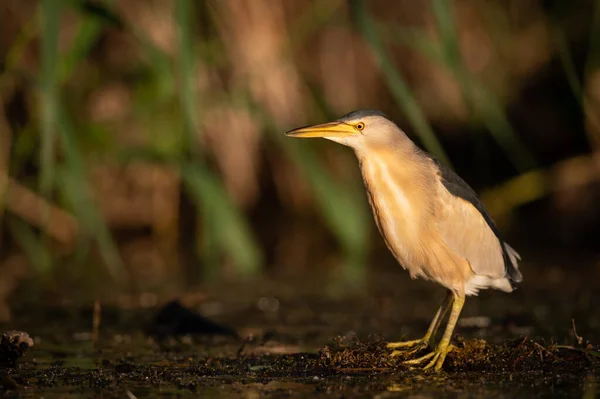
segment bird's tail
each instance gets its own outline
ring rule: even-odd
[[[516,282],[520,282],[522,279],[522,275],[518,267],[518,263],[521,259],[521,257],[517,251],[513,249],[510,245],[505,242],[504,245],[510,261],[513,267],[508,272],[510,279]]]
[[[517,251],[512,248],[509,244],[505,242],[504,244],[510,258],[511,262],[514,266],[518,268],[518,263],[521,259],[521,257]]]

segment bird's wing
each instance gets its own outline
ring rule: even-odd
[[[438,230],[449,247],[467,260],[476,274],[497,278],[506,277],[515,282],[519,282],[523,279],[517,267],[518,254],[503,241],[495,224],[484,205],[470,186],[449,168],[434,159],[439,171],[440,178],[442,185],[441,190],[445,190],[438,205],[439,214],[438,221]]]

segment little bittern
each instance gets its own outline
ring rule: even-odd
[[[424,337],[412,341],[389,343],[388,348],[395,349],[391,355],[399,355],[401,349],[431,346],[433,350],[423,357],[407,361],[408,364],[420,364],[431,359],[425,368],[441,369],[447,354],[453,348],[450,343],[453,331],[467,296],[477,295],[479,290],[491,288],[511,292],[522,279],[518,266],[520,255],[502,239],[492,219],[472,188],[450,169],[417,147],[397,125],[381,112],[372,110],[358,110],[350,113],[333,122],[299,128],[286,132],[286,136],[304,138],[321,137],[352,148],[359,162],[364,183],[377,226],[388,248],[403,268],[407,270],[412,278],[422,278],[434,281],[448,289],[448,295],[437,312]],[[438,345],[433,349],[436,331],[450,308],[451,310],[446,329]]]

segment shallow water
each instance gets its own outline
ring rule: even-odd
[[[377,273],[362,290],[333,283],[325,278],[261,280],[215,284],[200,288],[204,294],[201,300],[190,299],[197,293],[182,296],[183,302],[216,322],[234,327],[242,337],[255,337],[243,346],[243,340],[230,337],[183,337],[180,342],[171,339],[161,346],[142,332],[158,310],[155,306],[124,309],[116,302],[104,301],[97,345],[92,344],[92,305],[88,302],[66,306],[23,302],[14,307],[16,318],[3,329],[13,328],[29,332],[36,341],[35,347],[12,369],[3,369],[0,374],[9,376],[19,388],[3,392],[5,397],[176,397],[199,396],[203,397],[284,398],[290,397],[339,398],[369,397],[386,398],[491,398],[598,397],[600,359],[584,349],[597,351],[600,340],[600,320],[596,310],[600,302],[595,279],[600,273],[595,262],[570,271],[556,259],[525,269],[525,284],[511,295],[488,292],[468,301],[455,334],[456,352],[449,355],[443,372],[438,374],[409,369],[389,359],[384,346],[386,341],[422,336],[444,292],[430,283],[409,280],[403,273]]]

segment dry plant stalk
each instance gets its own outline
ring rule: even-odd
[[[246,82],[254,98],[269,114],[277,123],[296,124],[303,120],[305,111],[302,82],[291,58],[285,56],[285,38],[289,37],[285,15],[285,3],[266,0],[258,0],[250,2],[240,2],[231,0],[214,3],[220,13],[219,28],[232,61],[234,78],[240,82]]]
[[[594,152],[598,152],[600,149],[600,86],[600,68],[590,72],[586,80],[586,84],[584,90],[584,103],[585,123],[586,131],[588,135],[591,146]]]
[[[306,94],[294,62],[286,53],[286,38],[290,37],[286,15],[286,3],[267,0],[258,0],[250,2],[241,2],[229,0],[214,3],[218,15],[217,26],[231,61],[233,79],[238,85],[247,86],[254,100],[280,128],[297,124],[305,120],[305,102]],[[298,183],[295,168],[288,162],[277,162],[276,175],[276,185],[281,197],[306,202],[308,195],[307,187]],[[260,126],[250,126],[246,134],[252,134],[252,138],[246,136],[245,143],[247,148],[251,142],[260,140]],[[228,146],[227,151],[242,150],[242,146]],[[220,141],[223,137],[225,132],[216,132]],[[278,154],[266,154],[275,158],[279,161]],[[249,120],[248,125],[257,123]],[[233,134],[228,130],[227,135]]]
[[[10,162],[10,151],[12,139],[11,131],[7,121],[3,113],[0,113],[0,176],[8,175],[8,169]],[[0,178],[0,221],[5,207],[3,198],[6,191],[6,179]],[[0,95],[0,104],[3,104],[2,98]],[[1,244],[1,235],[0,237],[0,246]]]
[[[93,345],[95,348],[97,347],[99,330],[100,325],[101,321],[101,304],[99,300],[95,300],[94,305],[93,311],[92,340]]]
[[[60,243],[70,248],[74,245],[78,229],[78,223],[72,215],[50,203],[31,190],[21,185],[14,179],[9,177],[8,168],[10,162],[11,131],[4,114],[0,114],[0,218],[5,209],[20,217],[32,225],[46,230],[48,235]]]
[[[547,196],[553,195],[557,198],[562,195],[600,181],[600,152],[572,157],[559,162],[552,166],[545,169],[538,169],[517,176],[497,186],[484,191],[480,196],[492,213],[499,219],[513,208],[529,203]]]
[[[79,229],[76,219],[68,212],[52,204],[28,188],[23,186],[0,170],[0,187],[5,187],[4,201],[4,205],[6,209],[34,226],[45,230],[48,235],[60,243],[70,248],[74,245],[76,236]]]

